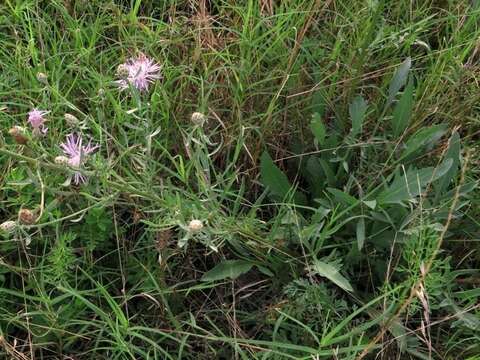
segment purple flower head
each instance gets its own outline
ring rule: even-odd
[[[49,111],[40,110],[35,108],[33,108],[28,114],[28,120],[27,120],[33,128],[34,133],[40,134],[39,133],[45,134],[48,130],[49,129],[44,126],[45,120],[46,122],[45,115],[49,113]]]
[[[160,73],[161,68],[155,61],[142,54],[141,54],[136,58],[132,58],[120,65],[117,71],[122,78],[114,82],[122,89],[126,89],[130,85],[142,92],[148,90],[149,84],[162,77]]]
[[[73,134],[69,134],[66,139],[65,143],[60,144],[60,146],[63,150],[64,153],[68,158],[67,164],[72,168],[81,169],[82,165],[86,159],[86,156],[96,150],[99,146],[97,145],[93,146],[89,140],[88,145],[82,145],[83,140],[81,135]],[[85,183],[87,179],[80,171],[74,171],[74,183],[76,184]]]

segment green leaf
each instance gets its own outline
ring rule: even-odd
[[[361,250],[363,249],[365,238],[365,221],[363,217],[358,220],[356,227],[356,233],[358,249]]]
[[[261,157],[260,171],[261,169],[261,181],[263,185],[269,189],[274,200],[279,201],[285,200],[291,191],[292,187],[287,177],[275,164],[269,154],[265,151]],[[305,196],[297,191],[293,194],[294,202],[297,204],[305,204],[306,200]]]
[[[311,187],[314,196],[321,196],[323,190],[324,190],[326,183],[326,178],[323,170],[318,158],[314,156],[310,156],[306,163],[306,172],[305,176]]]
[[[384,190],[379,194],[377,199],[380,204],[400,203],[403,201],[410,200],[414,198],[424,191],[424,190],[428,184],[444,176],[452,166],[452,159],[449,159],[441,163],[437,168],[431,167],[417,170],[417,169],[408,169],[405,174],[397,174],[397,175],[391,185]]]
[[[319,113],[314,113],[312,117],[312,120],[310,124],[310,128],[312,132],[317,140],[319,145],[323,145],[325,140],[326,134],[326,129],[324,124]]]
[[[351,133],[353,137],[361,133],[363,121],[365,116],[366,112],[368,106],[367,103],[362,96],[356,96],[352,102],[349,107],[349,112],[352,123]]]
[[[386,108],[391,105],[396,95],[402,87],[406,84],[411,66],[411,59],[409,56],[399,67],[396,71],[391,81],[388,92],[388,96],[387,101],[385,107]]]
[[[405,149],[402,153],[399,160],[405,159],[407,157],[411,155],[421,148],[434,143],[442,137],[446,131],[447,127],[445,124],[441,124],[428,127],[422,128],[409,138],[405,145]]]
[[[374,210],[376,206],[377,202],[376,200],[364,200],[363,203],[371,209]]]
[[[392,123],[393,132],[396,137],[400,136],[404,132],[408,126],[410,121],[413,105],[413,81],[411,77],[399,101],[395,107],[393,114]]]
[[[320,165],[322,168],[324,172],[327,179],[327,181],[330,186],[334,186],[336,185],[336,181],[337,179],[335,174],[328,162],[324,159],[319,159]]]
[[[339,269],[337,267],[319,260],[315,260],[313,264],[310,269],[315,273],[330,280],[338,286],[347,291],[353,292],[353,289],[351,285],[348,280],[339,273]]]
[[[439,195],[447,189],[450,183],[456,176],[460,168],[461,145],[459,133],[455,130],[449,140],[449,147],[445,155],[445,160],[452,159],[452,166],[445,175],[439,182],[438,193]]]
[[[327,192],[328,191],[333,195],[334,195],[337,200],[346,205],[354,205],[358,203],[358,200],[354,197],[344,192],[334,188],[327,188]]]
[[[234,279],[243,274],[247,272],[252,268],[253,264],[247,261],[241,260],[225,260],[218,264],[202,276],[201,281],[214,281],[228,279],[226,278]]]

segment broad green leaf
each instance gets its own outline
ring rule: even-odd
[[[399,101],[396,105],[393,113],[392,122],[393,134],[397,137],[401,135],[407,128],[410,122],[413,105],[413,81],[411,77]]]
[[[391,105],[396,95],[402,87],[406,84],[411,66],[411,59],[409,56],[399,67],[396,71],[392,79],[389,87],[388,94],[387,102],[385,106],[386,108]]]
[[[234,279],[244,273],[248,272],[252,268],[253,264],[249,262],[242,260],[225,260],[218,264],[213,268],[207,272],[202,276],[201,281],[214,281],[228,279],[226,278]]]
[[[352,122],[351,135],[354,137],[359,134],[360,134],[362,130],[362,126],[365,115],[367,108],[367,103],[362,96],[356,96],[352,102],[349,107],[350,118]]]
[[[312,117],[312,120],[310,124],[310,128],[312,132],[317,140],[319,145],[323,145],[325,140],[326,134],[326,129],[324,124],[319,113],[314,113]]]
[[[362,216],[357,223],[356,228],[356,233],[358,249],[361,250],[363,249],[365,238],[365,220]]]
[[[318,158],[314,156],[310,156],[306,164],[306,174],[307,180],[311,186],[312,192],[314,196],[321,196],[322,192],[326,185],[326,177],[323,170]]]
[[[437,167],[430,167],[422,169],[409,169],[403,174],[397,174],[390,186],[379,194],[377,199],[380,204],[400,203],[400,202],[413,199],[422,193],[428,184],[444,176],[452,166],[452,159],[447,159]]]
[[[415,134],[411,136],[405,144],[405,149],[400,156],[400,160],[404,159],[418,150],[423,147],[434,143],[440,139],[445,133],[447,128],[445,124],[440,124],[418,130]]]
[[[334,195],[337,200],[346,205],[354,205],[358,203],[358,200],[354,197],[340,190],[333,188],[327,188],[327,192],[328,191],[333,195]]]
[[[327,179],[328,184],[331,186],[335,186],[336,184],[336,176],[334,172],[328,162],[324,159],[319,159],[320,164],[324,172]]]
[[[261,157],[261,180],[262,184],[270,190],[271,194],[276,201],[283,201],[292,190],[292,186],[289,181],[286,175],[277,167],[268,153],[269,152],[264,152]],[[297,191],[294,194],[294,199],[295,203],[300,204],[305,204],[306,202],[305,196]]]
[[[445,175],[439,182],[438,193],[439,195],[447,189],[450,182],[454,179],[458,172],[460,167],[461,146],[460,137],[457,131],[454,131],[449,141],[449,147],[445,155],[445,160],[452,159],[452,166]]]
[[[339,269],[332,265],[319,260],[315,260],[313,265],[311,266],[311,270],[317,274],[328,279],[344,290],[352,292],[353,289],[348,280],[339,273]]]

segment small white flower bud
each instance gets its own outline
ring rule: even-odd
[[[41,83],[46,84],[48,83],[48,78],[46,74],[42,72],[38,72],[36,75],[37,80]]]
[[[69,161],[69,159],[67,157],[63,156],[57,156],[56,158],[55,156],[54,162],[59,165],[68,165]]]
[[[79,124],[79,119],[75,116],[71,114],[67,113],[65,113],[64,116],[64,118],[67,124],[71,126],[74,126]]]
[[[191,120],[194,124],[199,126],[203,126],[206,121],[207,118],[206,117],[203,113],[198,112],[194,112],[191,116]]]
[[[188,230],[191,232],[198,232],[202,230],[204,226],[201,220],[199,220],[193,219],[195,220],[191,220],[188,225]]]
[[[17,225],[18,224],[14,221],[6,221],[0,224],[0,229],[5,232],[10,233],[14,231]]]

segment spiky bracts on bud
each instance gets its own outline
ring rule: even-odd
[[[202,230],[204,226],[202,221],[197,219],[194,219],[190,221],[188,225],[188,230],[191,232],[198,232]]]
[[[12,137],[17,144],[24,145],[28,142],[28,138],[26,135],[26,129],[20,126],[13,126],[8,132],[11,137],[12,135]]]
[[[199,112],[195,112],[191,115],[191,119],[192,123],[198,126],[203,126],[207,119],[207,118],[203,113]]]
[[[19,211],[18,218],[20,223],[27,225],[31,225],[35,223],[36,221],[36,216],[34,211],[27,209],[22,209]]]
[[[9,233],[13,232],[16,228],[17,227],[17,223],[14,221],[8,220],[10,221],[6,221],[0,224],[0,230],[3,232]]]

